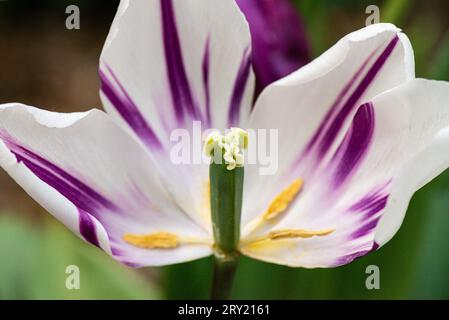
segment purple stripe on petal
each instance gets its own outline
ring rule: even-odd
[[[197,119],[201,117],[192,94],[183,59],[181,45],[177,28],[175,14],[172,0],[160,0],[161,6],[162,24],[166,64],[173,106],[178,122],[182,122],[186,113]]]
[[[378,223],[380,219],[380,216],[379,216],[367,221],[362,225],[355,231],[351,233],[350,237],[351,239],[355,239],[366,236],[370,233],[372,233],[375,228],[376,228]],[[378,212],[381,210],[377,211]]]
[[[99,72],[101,83],[101,90],[120,115],[141,140],[149,147],[154,148],[161,148],[161,144],[155,133],[143,116],[140,112],[137,106],[127,92],[110,67],[106,66],[108,73],[112,76],[109,79],[104,71],[100,69]]]
[[[119,249],[112,244],[112,241],[111,243],[111,252],[113,256],[118,257],[124,257],[126,255],[124,251]]]
[[[375,202],[374,201],[371,205],[366,211],[365,214],[365,218],[369,218],[375,215],[381,211],[386,207],[389,196],[389,195],[377,199]]]
[[[96,231],[95,224],[90,214],[81,209],[78,209],[79,213],[79,227],[80,233],[84,238],[85,240],[94,245],[100,248],[100,246]]]
[[[363,214],[364,219],[368,219],[372,217],[383,209],[384,209],[387,203],[389,196],[389,191],[390,181],[380,187],[378,187],[371,192],[364,196],[359,200],[349,207],[348,212],[352,214],[355,213]]]
[[[357,259],[362,257],[371,252],[373,250],[369,249],[371,250],[367,250],[359,251],[354,253],[348,254],[338,258],[333,266],[335,267],[345,265],[350,263]]]
[[[202,65],[203,77],[203,83],[206,102],[205,100],[206,106],[206,116],[207,126],[210,127],[211,123],[210,97],[210,85],[209,81],[210,63],[210,38],[208,38],[206,44],[204,51],[203,61]]]
[[[365,236],[374,231],[382,215],[381,214],[382,210],[386,207],[389,196],[389,194],[385,194],[386,188],[387,187],[383,187],[369,194],[350,207],[349,212],[353,213],[357,213],[362,215],[361,221],[362,225],[357,228],[348,238],[352,240]],[[387,186],[390,184],[388,182]]]
[[[355,260],[375,251],[379,248],[379,245],[375,242],[373,242],[371,249],[367,250],[362,250],[358,251],[339,257],[333,265],[335,267],[336,267],[348,264]]]
[[[56,190],[70,201],[78,208],[90,213],[96,217],[100,209],[106,209],[110,211],[117,211],[121,210],[117,206],[93,189],[61,168],[26,148],[17,143],[6,133],[1,133],[0,137],[15,156],[18,162],[22,163],[40,179]]]
[[[346,181],[350,174],[354,172],[365,156],[370,146],[373,137],[375,121],[374,108],[372,103],[368,103],[361,106],[354,118],[352,125],[333,158],[330,165],[334,167],[334,175],[333,179],[334,187],[339,187]]]
[[[376,193],[372,193],[365,196],[360,200],[353,205],[348,209],[352,212],[363,212],[370,209],[371,208],[380,200],[387,197],[388,196],[383,196],[382,194]]]
[[[326,128],[330,125],[331,121],[338,113],[339,109],[342,105],[343,101],[360,77],[365,70],[377,51],[376,51],[370,55],[360,67],[350,80],[345,86],[339,94],[329,110],[326,114],[319,127],[306,147],[303,156],[304,156],[313,149],[316,145],[324,133]]]
[[[396,35],[390,42],[374,63],[360,83],[355,89],[346,102],[339,113],[334,120],[325,134],[319,148],[319,156],[323,157],[329,149],[335,139],[338,135],[338,133],[343,126],[344,122],[350,114],[352,110],[357,107],[357,104],[362,96],[366,92],[393,52],[399,41],[399,37]]]
[[[34,162],[39,164],[55,174],[65,180],[80,192],[88,196],[103,207],[113,210],[117,209],[113,203],[85,184],[78,179],[69,174],[65,171],[42,157],[31,151],[21,146],[16,144],[14,150],[12,150],[16,156],[23,160],[26,158]]]
[[[135,269],[145,267],[144,265],[133,262],[125,261],[120,261],[121,263],[130,268],[134,268]]]
[[[99,209],[105,208],[103,204],[96,199],[95,195],[86,193],[72,185],[46,168],[37,164],[30,160],[19,155],[13,151],[18,161],[22,163],[40,179],[55,189],[70,201],[77,207],[94,215],[95,216]],[[110,207],[108,209],[113,210]]]
[[[77,207],[85,211],[93,213],[100,207],[99,203],[92,198],[84,194],[78,189],[69,184],[69,183],[60,177],[56,175],[47,169],[20,155],[13,151],[12,151],[15,155],[18,162],[22,163],[30,170],[41,180],[58,191],[61,194],[74,204]]]
[[[239,119],[240,113],[240,109],[242,101],[249,78],[251,69],[251,54],[249,49],[246,49],[243,56],[235,82],[231,98],[228,119],[228,123],[230,127],[237,124]]]
[[[122,249],[116,248],[115,244],[111,244],[111,252],[115,259],[117,260],[123,264],[131,268],[139,268],[144,267],[144,265],[134,262],[127,261],[129,260],[127,259],[132,259],[132,254],[129,253]]]

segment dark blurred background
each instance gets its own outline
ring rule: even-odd
[[[85,244],[66,230],[30,198],[4,172],[0,173],[0,299],[67,299],[94,298],[101,299],[208,298],[212,265],[210,259],[158,269],[132,270],[119,265],[100,251]],[[415,194],[404,223],[396,237],[381,250],[358,260],[350,265],[334,269],[312,270],[294,269],[243,259],[238,271],[233,298],[259,299],[402,299],[406,298],[433,299],[449,299],[449,171]],[[100,108],[97,71],[99,55],[119,1],[81,0],[6,0],[0,1],[0,103],[19,102],[59,112],[83,111],[95,107]],[[329,0],[300,0],[294,2],[305,20],[313,55],[317,56],[349,32],[364,27],[367,16],[364,9],[371,4],[380,6],[381,21],[395,23],[409,36],[415,49],[417,72],[419,77],[449,80],[449,2],[442,0],[397,0],[375,1]],[[79,265],[81,272],[81,289],[70,291],[65,288],[66,270],[67,265]],[[367,265],[377,265],[381,269],[381,290],[367,290],[365,286]],[[81,30],[66,30],[66,6],[78,5],[81,11]]]

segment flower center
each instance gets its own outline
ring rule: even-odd
[[[231,128],[227,134],[223,135],[216,131],[208,135],[205,141],[204,148],[205,154],[212,158],[210,173],[211,182],[214,187],[212,191],[208,182],[207,186],[206,199],[210,199],[212,206],[208,206],[212,214],[215,241],[220,247],[229,249],[236,248],[240,237],[240,209],[230,215],[235,208],[241,208],[241,198],[243,183],[244,150],[248,147],[248,133],[240,128]],[[299,177],[278,194],[272,201],[265,212],[250,223],[245,230],[244,234],[250,234],[269,223],[274,223],[291,205],[302,189],[304,181]],[[207,241],[201,239],[182,237],[169,232],[162,231],[148,234],[125,234],[122,239],[131,245],[145,249],[171,249],[176,248],[183,244],[212,244]],[[303,239],[326,236],[334,232],[334,227],[321,230],[291,229],[283,229],[270,232],[264,236],[254,237],[245,240],[241,245],[245,246],[260,244],[272,241],[288,239]]]
[[[231,128],[227,134],[223,135],[216,131],[210,134],[206,139],[204,147],[204,152],[213,159],[210,170],[211,178],[211,183],[207,183],[205,208],[212,213],[213,226],[217,229],[214,232],[216,244],[220,245],[221,249],[231,249],[237,246],[240,234],[240,213],[241,203],[241,196],[243,184],[243,173],[244,157],[243,153],[248,145],[248,135],[246,131],[238,128]],[[147,234],[126,234],[121,238],[127,243],[139,248],[148,249],[173,249],[178,247],[183,244],[202,244],[211,245],[210,241],[206,241],[201,239],[184,237],[164,231]]]

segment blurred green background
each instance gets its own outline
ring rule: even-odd
[[[203,299],[208,297],[212,268],[211,259],[157,269],[133,270],[120,265],[98,250],[86,244],[66,230],[26,195],[26,194],[1,171],[0,176],[0,299],[149,299],[180,298]],[[272,265],[243,258],[239,268],[232,298],[244,299],[449,299],[449,172],[446,172],[415,195],[410,205],[404,224],[392,241],[379,251],[364,257],[347,266],[333,269],[303,270]],[[118,1],[9,0],[0,2],[0,103],[18,101],[60,112],[85,110],[101,106],[98,95],[97,61]],[[449,2],[442,0],[398,0],[376,1],[328,0],[299,0],[294,2],[305,19],[314,57],[317,56],[347,33],[365,26],[366,15],[365,8],[372,3],[380,7],[381,21],[395,23],[407,33],[415,49],[417,76],[445,80],[449,80]],[[70,4],[78,4],[81,10],[81,30],[71,31],[65,29],[65,7]],[[365,286],[366,267],[373,264],[380,267],[381,290],[367,290]],[[81,273],[81,290],[65,289],[66,269],[69,265],[79,265]]]

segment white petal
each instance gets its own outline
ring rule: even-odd
[[[328,236],[302,240],[291,241],[270,249],[248,250],[248,255],[268,261],[296,266],[315,267],[327,267],[345,264],[375,249],[392,238],[399,228],[404,218],[408,204],[414,192],[449,167],[449,154],[447,150],[449,143],[449,83],[418,79],[411,81],[376,97],[366,105],[362,106],[335,156],[331,160],[317,176],[315,181],[310,181],[311,187],[298,198],[286,217],[272,228],[277,229],[289,228],[317,230],[335,227],[335,232]],[[370,107],[373,113],[369,115],[370,123],[374,125],[373,131],[364,129],[371,125],[360,117]]]
[[[124,233],[145,234],[162,231],[171,232],[180,236],[194,237],[207,240],[211,238],[209,234],[198,226],[169,199],[154,173],[152,161],[145,151],[103,112],[95,110],[86,113],[66,114],[53,113],[18,104],[0,105],[0,164],[32,197],[73,231],[89,242],[99,246],[121,262],[134,266],[161,265],[186,261],[209,255],[211,251],[209,246],[184,246],[171,250],[147,250],[135,248],[122,240]]]
[[[394,105],[401,105],[403,112],[396,112],[396,117],[403,118],[407,115],[407,121],[404,126],[407,133],[403,137],[399,137],[400,130],[390,132],[386,139],[392,139],[390,150],[397,158],[391,157],[382,172],[393,172],[391,195],[375,233],[375,240],[381,246],[391,239],[400,227],[404,218],[410,200],[414,193],[449,167],[449,154],[448,150],[449,140],[449,83],[444,82],[424,80],[420,79],[389,93],[385,94],[374,100],[375,105],[385,113]],[[367,164],[360,168],[358,173],[362,178],[374,163]],[[371,153],[378,153],[374,144]]]
[[[359,105],[377,95],[414,78],[413,52],[407,37],[391,24],[376,24],[347,35],[321,56],[303,68],[268,87],[259,98],[249,124],[250,128],[273,129],[278,131],[278,169],[275,175],[260,176],[260,166],[248,168],[246,176],[247,192],[244,207],[243,224],[247,223],[263,212],[274,197],[293,180],[299,178],[306,179],[314,174],[321,165],[330,157],[345,133]]]
[[[147,143],[154,146],[146,127],[151,129],[163,145],[168,145],[170,130],[186,126],[190,129],[192,120],[203,121],[203,126],[224,129],[229,127],[229,120],[236,125],[248,116],[251,105],[254,82],[250,66],[250,35],[247,23],[234,1],[213,0],[209,1],[185,0],[122,0],[101,57],[101,70],[103,82],[102,98],[107,111],[115,115],[121,115],[135,133]],[[121,97],[123,101],[119,103],[118,99],[110,99],[113,95]]]

